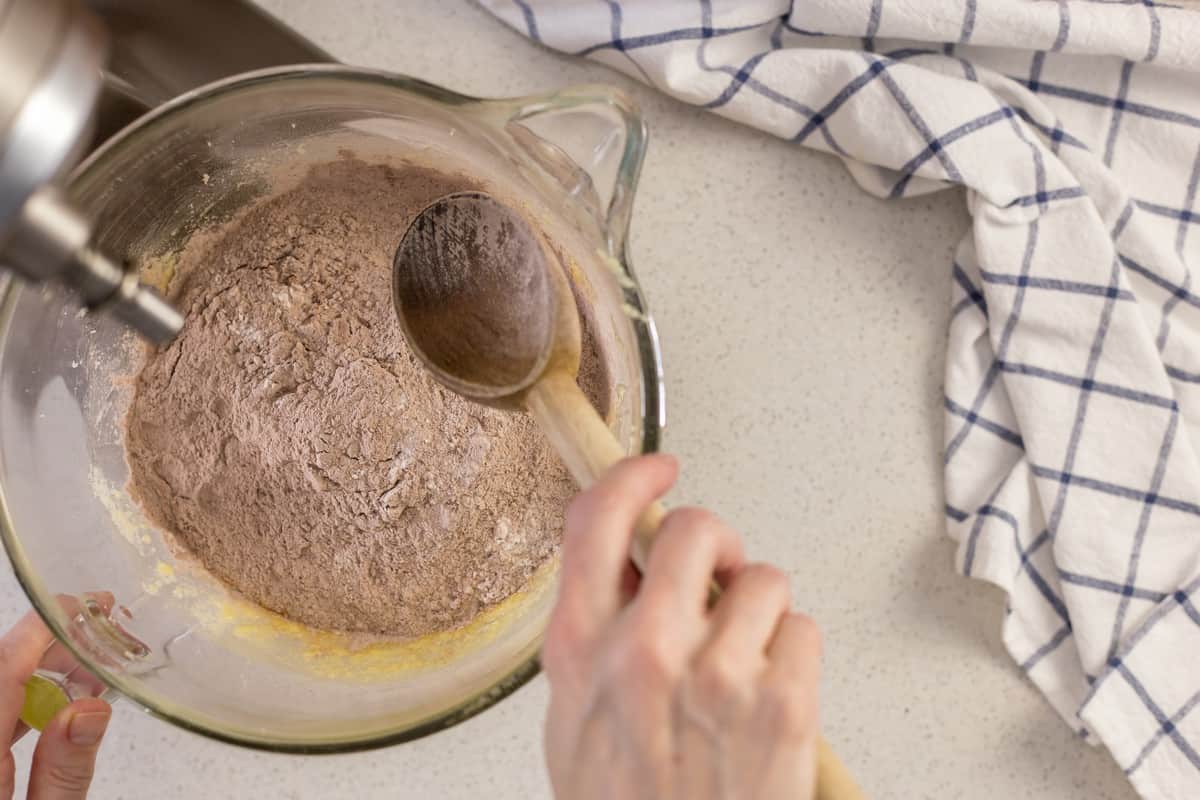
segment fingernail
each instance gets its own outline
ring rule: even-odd
[[[75,714],[70,721],[68,728],[68,737],[71,743],[82,746],[90,746],[95,744],[100,740],[104,733],[111,716],[110,712],[85,712]]]

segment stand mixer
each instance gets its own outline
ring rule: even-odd
[[[151,288],[141,285],[135,272],[90,245],[92,223],[71,205],[54,181],[73,164],[85,146],[99,89],[107,39],[97,19],[71,0],[9,0],[0,7],[0,262],[31,282],[55,281],[71,287],[86,310],[109,312],[153,343],[167,342],[182,328],[183,316]]]
[[[164,4],[141,0],[93,0],[88,8],[76,0],[0,0],[0,265],[33,283],[54,282],[69,287],[85,311],[109,313],[154,344],[167,342],[182,328],[183,316],[116,257],[92,245],[92,221],[75,209],[58,185],[67,171],[98,142],[91,137],[94,129],[102,139],[152,107],[198,85],[238,72],[286,63],[326,61],[328,56],[240,0],[209,0]],[[111,42],[112,59],[105,70]]]

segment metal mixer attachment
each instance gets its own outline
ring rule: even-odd
[[[108,312],[154,343],[168,342],[182,328],[183,316],[151,288],[139,284],[136,274],[91,246],[92,223],[72,206],[55,182],[72,165],[88,144],[93,109],[100,89],[107,42],[102,25],[75,0],[0,0],[0,264],[35,282],[56,281],[73,289],[86,310]]]

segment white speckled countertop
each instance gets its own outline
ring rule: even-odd
[[[888,204],[861,193],[839,163],[665,99],[595,64],[562,58],[532,45],[463,0],[259,0],[265,6],[343,61],[409,73],[474,95],[517,95],[590,80],[620,84],[638,99],[651,127],[651,146],[635,208],[632,252],[663,340],[669,420],[666,444],[685,464],[677,502],[704,502],[746,531],[752,556],[787,568],[799,603],[821,623],[826,636],[823,712],[827,736],[874,798],[1076,798],[1126,800],[1135,796],[1107,755],[1078,741],[1010,662],[998,637],[1003,601],[996,591],[953,574],[951,542],[944,536],[940,485],[941,383],[952,248],[968,225],[960,192]],[[547,798],[538,743],[547,687],[540,678],[497,707],[448,732],[391,749],[351,756],[289,757],[247,751],[191,735],[119,702],[94,783],[94,798],[422,798]],[[29,606],[6,569],[0,577],[0,623],[7,625]],[[31,736],[17,746],[21,772],[29,759]]]

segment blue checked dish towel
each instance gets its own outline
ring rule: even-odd
[[[1010,654],[1068,723],[1093,742],[1103,742],[1146,800],[1200,798],[1200,456],[1200,288],[1191,271],[1200,265],[1200,5],[1193,0],[922,0],[484,0],[484,5],[511,26],[545,45],[608,64],[668,94],[791,141],[840,155],[861,187],[881,197],[911,196],[963,184],[974,224],[955,253],[945,388],[945,497],[949,534],[958,542],[957,566],[964,574],[995,583],[1009,594],[1003,637]]]

